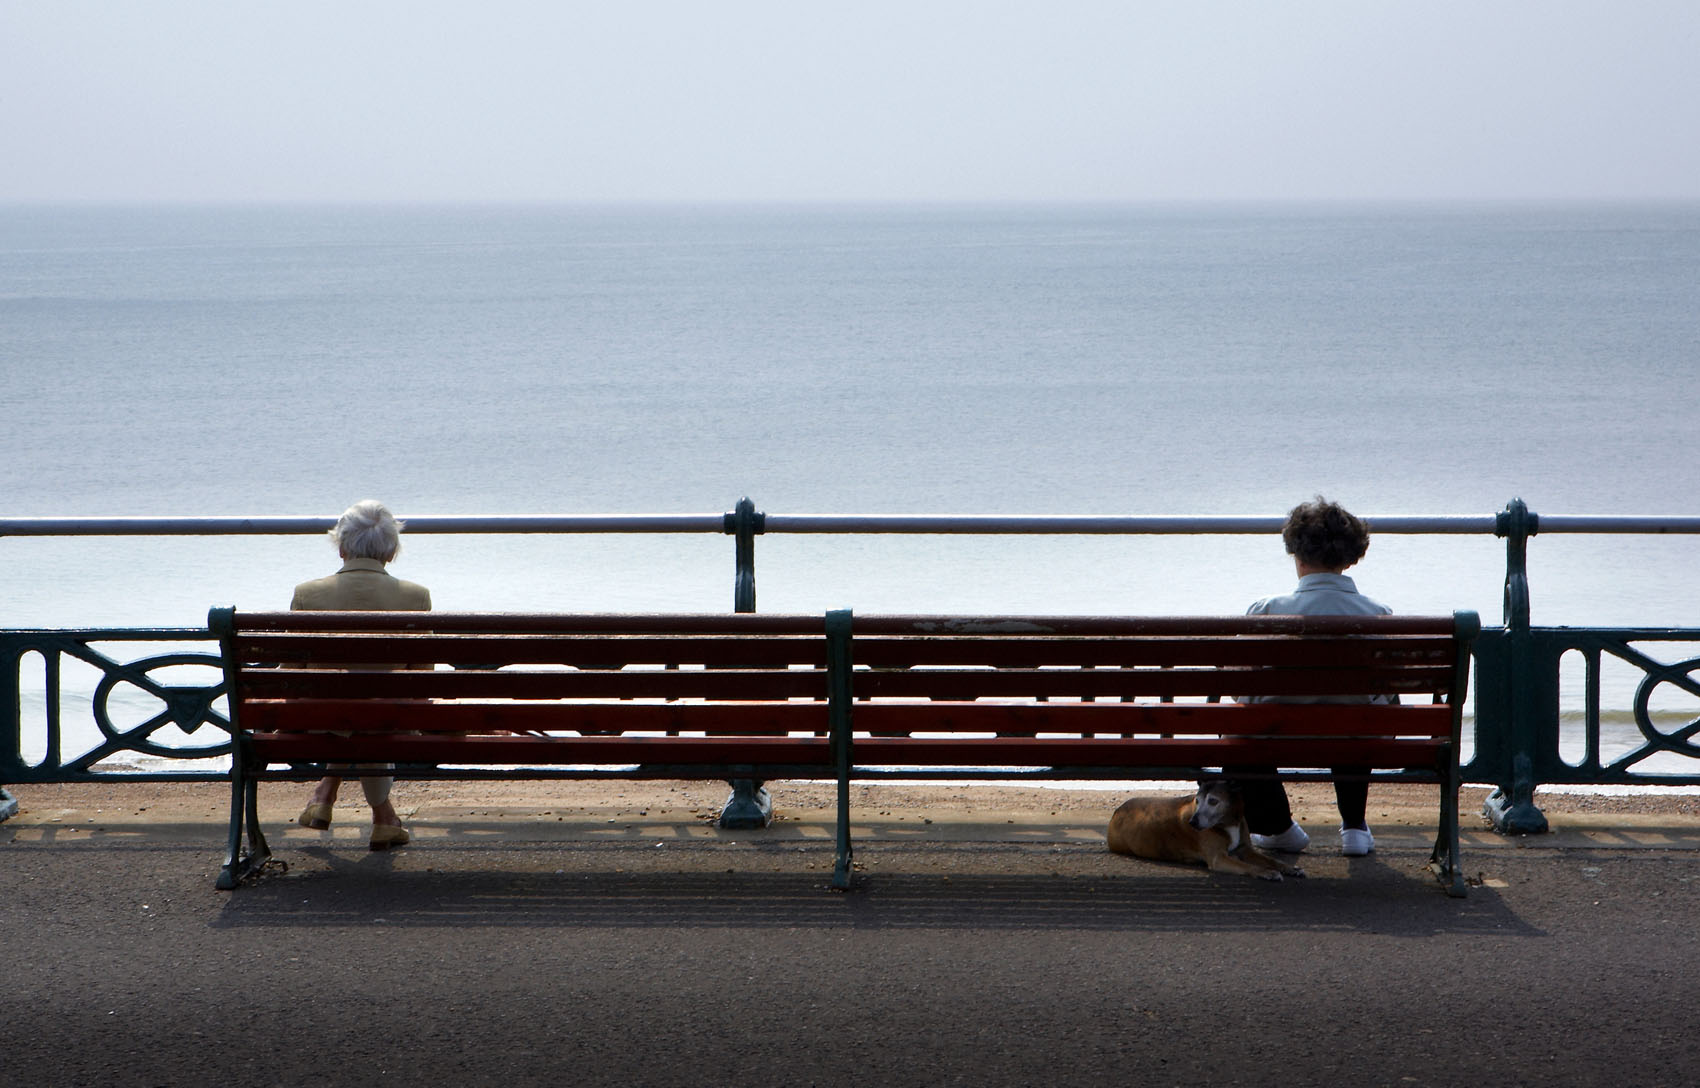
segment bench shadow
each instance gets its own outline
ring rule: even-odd
[[[1369,859],[1353,864],[1349,877],[1270,883],[1175,866],[1143,864],[1114,872],[941,873],[885,870],[877,857],[848,893],[831,890],[827,871],[796,872],[795,853],[784,864],[793,871],[752,871],[746,858],[732,870],[623,871],[612,855],[579,858],[571,870],[544,869],[535,850],[506,850],[486,844],[474,849],[438,851],[434,866],[421,872],[419,854],[403,863],[389,853],[357,855],[314,846],[298,851],[324,867],[268,873],[230,894],[211,928],[441,927],[741,929],[962,930],[991,929],[1068,931],[1363,933],[1415,938],[1443,935],[1542,936],[1542,931],[1524,921],[1492,888],[1473,888],[1467,899],[1450,899],[1430,877]]]

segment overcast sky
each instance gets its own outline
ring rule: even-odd
[[[1447,0],[1403,3],[1192,0],[745,2],[741,0],[336,0],[332,2],[0,0],[0,200],[607,200],[1059,200],[1700,198],[1700,4],[1692,0]]]

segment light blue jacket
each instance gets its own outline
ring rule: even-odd
[[[1353,579],[1343,574],[1316,573],[1302,576],[1295,591],[1291,594],[1264,598],[1251,605],[1247,614],[1294,615],[1364,615],[1391,614],[1392,608],[1358,592]]]
[[[1358,592],[1353,579],[1343,574],[1317,573],[1302,576],[1295,591],[1291,594],[1264,598],[1251,605],[1247,614],[1292,615],[1391,615],[1391,608]],[[1397,696],[1296,696],[1292,697],[1243,697],[1242,702],[1325,703],[1397,702]]]

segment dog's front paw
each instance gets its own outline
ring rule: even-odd
[[[1294,867],[1285,870],[1285,875],[1298,879],[1304,879],[1307,875],[1302,868]]]
[[[1259,879],[1275,882],[1279,882],[1283,880],[1283,874],[1278,871],[1270,870],[1259,874]]]

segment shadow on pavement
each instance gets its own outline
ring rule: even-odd
[[[1450,899],[1428,876],[1371,860],[1355,863],[1348,878],[1269,883],[1163,866],[1145,866],[1114,873],[940,873],[884,870],[858,873],[852,892],[833,892],[824,872],[702,871],[625,871],[596,864],[617,860],[607,855],[569,871],[507,868],[500,852],[485,846],[476,851],[440,851],[444,869],[407,870],[386,855],[359,856],[312,848],[299,852],[325,868],[271,872],[230,894],[212,927],[572,927],[722,929],[976,930],[995,929],[1208,932],[1368,933],[1417,938],[1446,934],[1542,935],[1515,914],[1491,888],[1475,888],[1467,900]]]

